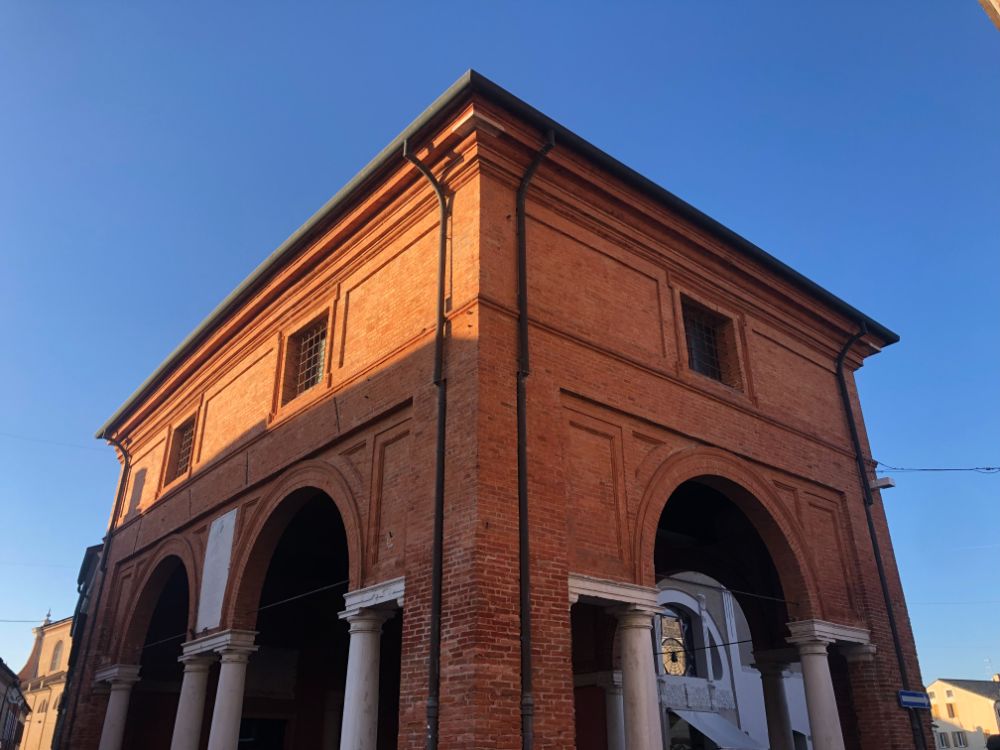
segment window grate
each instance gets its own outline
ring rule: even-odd
[[[722,332],[723,321],[708,311],[685,303],[683,310],[684,322],[690,369],[719,381],[724,381],[722,361],[720,354],[720,340]]]
[[[195,425],[194,420],[190,420],[175,431],[174,440],[175,447],[174,452],[175,457],[173,469],[170,479],[174,479],[185,474],[190,467],[193,451],[194,433]]]
[[[318,321],[297,334],[295,338],[296,362],[294,388],[291,397],[295,397],[310,389],[321,382],[324,370],[325,355],[327,332],[325,321]]]

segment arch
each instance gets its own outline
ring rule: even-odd
[[[651,475],[640,503],[636,531],[636,580],[647,586],[655,585],[654,554],[658,524],[669,499],[680,485],[688,481],[697,480],[722,493],[743,513],[760,536],[773,561],[789,604],[789,615],[795,619],[821,616],[816,576],[801,544],[798,522],[783,505],[769,482],[747,462],[719,449],[695,447],[675,452],[662,461]]]
[[[257,604],[272,555],[282,534],[305,500],[300,490],[315,489],[326,495],[336,506],[343,524],[347,543],[349,589],[360,588],[362,575],[363,542],[359,517],[350,484],[337,468],[319,459],[304,461],[287,470],[261,502],[259,508],[252,518],[243,519],[244,527],[234,548],[230,574],[224,599],[223,620],[226,627],[241,628],[253,628],[255,618],[250,616]]]
[[[115,661],[126,664],[138,664],[152,616],[164,588],[179,566],[183,571],[187,581],[188,593],[187,632],[189,637],[195,627],[198,590],[194,554],[189,542],[173,535],[157,547],[146,567],[131,608],[125,615],[123,627],[118,630],[123,634]]]

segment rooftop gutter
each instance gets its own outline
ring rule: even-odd
[[[471,94],[480,94],[505,108],[543,132],[552,131],[562,147],[579,153],[627,184],[666,206],[695,225],[733,247],[853,321],[864,321],[870,333],[890,345],[899,341],[898,335],[744,238],[574,133],[474,70],[469,70],[464,74],[265,260],[189,335],[96,432],[95,437],[101,439],[107,434],[166,378],[184,358],[275,273],[305,247],[309,239],[352,204],[366,185],[391,164],[401,161],[402,145],[448,115]]]

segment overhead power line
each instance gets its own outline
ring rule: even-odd
[[[996,474],[1000,473],[1000,466],[959,467],[898,467],[890,465],[880,461],[875,462],[880,467],[891,472],[971,472],[987,474]]]
[[[16,440],[44,444],[90,451],[99,451],[106,452],[106,449],[95,445],[87,445],[58,441],[3,431],[0,431],[0,437]]]

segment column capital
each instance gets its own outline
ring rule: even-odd
[[[867,643],[869,644],[846,644],[839,647],[839,651],[845,658],[848,663],[852,664],[869,663],[874,661],[874,657],[877,649],[875,644]]]
[[[828,650],[829,642],[820,640],[814,640],[810,641],[797,641],[796,645],[799,652],[800,656],[817,655],[828,656]]]
[[[392,611],[403,608],[405,589],[405,577],[400,577],[348,592],[344,595],[345,609],[339,616],[343,619],[350,621],[351,617],[363,610],[371,610],[375,609]]]
[[[230,629],[197,638],[182,644],[182,655],[181,660],[189,656],[204,655],[211,656],[215,654],[245,652],[247,656],[258,649],[253,643],[258,632]]]
[[[184,665],[184,672],[207,672],[216,660],[216,655],[213,653],[196,653],[192,654],[187,654],[180,656],[177,660]]]
[[[346,620],[350,626],[350,634],[367,632],[380,634],[383,624],[395,615],[396,610],[388,609],[364,608],[356,608],[343,611],[339,615],[340,619]]]
[[[866,629],[854,626],[835,623],[817,619],[807,619],[786,623],[791,635],[785,640],[796,645],[801,642],[821,642],[830,643],[839,642],[865,644],[870,642],[870,632]]]
[[[766,660],[762,661],[755,660],[753,664],[754,668],[758,670],[762,676],[767,676],[772,675],[782,677],[789,666],[789,662],[773,661]]]
[[[763,674],[781,674],[788,668],[791,663],[799,661],[799,654],[796,648],[792,647],[776,648],[764,650],[753,650],[753,667]]]
[[[134,684],[139,681],[140,665],[114,664],[102,668],[96,671],[94,677],[95,684],[103,682],[107,682],[111,684],[112,689],[119,687],[130,687]]]
[[[634,628],[651,630],[653,626],[653,617],[662,610],[658,607],[653,607],[634,605],[629,606],[608,608],[608,612],[616,617],[619,629],[629,629]]]
[[[615,581],[577,574],[569,574],[568,579],[568,588],[569,602],[571,606],[579,601],[590,604],[618,606],[634,605],[657,608],[658,589],[642,586],[628,582]]]

